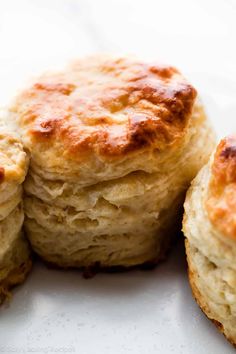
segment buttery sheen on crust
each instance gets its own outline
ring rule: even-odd
[[[149,173],[157,171],[157,160],[161,152],[166,152],[181,141],[185,135],[196,94],[195,90],[176,69],[166,66],[150,65],[124,58],[112,59],[101,57],[93,57],[77,61],[64,72],[43,76],[30,88],[21,94],[12,109],[19,118],[19,122],[23,132],[24,145],[32,152],[33,162],[38,168],[42,166],[47,173],[77,180],[79,175],[80,183],[88,184],[118,177],[139,169]]]
[[[21,231],[23,223],[24,217],[22,202],[22,184],[25,178],[28,165],[28,159],[21,143],[18,137],[9,130],[9,127],[4,126],[1,120],[0,135],[0,305],[8,295],[9,297],[9,291],[13,285],[23,282],[31,267],[30,254],[28,244]]]
[[[184,232],[187,239],[186,244],[186,250],[189,268],[190,283],[195,297],[199,305],[206,314],[217,326],[225,335],[232,344],[236,345],[236,261],[235,227],[236,219],[236,201],[235,197],[236,185],[236,136],[231,136],[222,140],[219,144],[214,155],[208,164],[202,170],[193,182],[186,199],[185,204],[185,211],[183,227]]]
[[[101,267],[120,266],[128,267],[151,261],[156,262],[162,257],[179,227],[182,205],[185,192],[191,180],[209,157],[214,144],[214,135],[205,115],[202,105],[196,98],[196,91],[175,68],[167,66],[144,63],[134,59],[124,58],[92,57],[79,60],[62,72],[43,76],[19,96],[11,108],[11,114],[15,116],[19,124],[24,144],[31,154],[30,168],[25,184],[25,210],[26,214],[25,227],[31,243],[36,252],[49,262],[65,267],[89,267],[98,263]]]

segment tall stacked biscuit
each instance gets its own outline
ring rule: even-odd
[[[47,75],[42,77],[30,88],[20,95],[11,109],[19,123],[23,141],[31,155],[31,162],[25,186],[26,195],[25,206],[26,217],[25,226],[30,241],[35,251],[49,262],[65,267],[87,267],[97,264],[101,267],[122,266],[127,267],[148,262],[157,262],[165,253],[180,226],[182,206],[185,192],[191,180],[207,160],[214,144],[214,136],[201,105],[196,99],[196,91],[175,68],[165,66],[146,64],[132,59],[120,58],[92,57],[78,61],[61,73]]]
[[[14,133],[10,132],[3,123],[0,129],[0,304],[9,294],[11,287],[22,282],[28,273],[31,267],[30,253],[28,244],[23,235],[22,228],[24,217],[22,202],[22,184],[25,178],[28,165],[28,159],[19,140]]]
[[[201,171],[193,182],[186,199],[185,206],[185,213],[183,227],[186,238],[186,249],[189,268],[189,277],[194,296],[202,309],[207,315],[234,345],[236,345],[236,135],[222,140],[218,146],[214,155],[211,160]]]

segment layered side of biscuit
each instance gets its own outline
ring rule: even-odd
[[[23,141],[31,156],[30,168],[25,184],[25,211],[26,215],[25,226],[30,241],[35,251],[47,261],[65,267],[89,267],[95,265],[102,267],[121,266],[127,267],[150,262],[157,262],[165,253],[180,226],[181,210],[185,192],[191,180],[208,159],[214,145],[214,135],[205,115],[202,106],[196,98],[196,91],[177,70],[171,67],[144,63],[132,59],[120,58],[93,57],[77,61],[62,73],[44,75],[28,89],[23,92],[11,107],[11,112],[18,121]]]
[[[31,267],[30,253],[28,243],[23,235],[22,228],[24,216],[22,201],[22,194],[23,190],[22,185],[27,171],[28,163],[28,159],[21,143],[15,134],[8,130],[10,129],[1,123],[0,132],[0,246],[0,304],[9,294],[11,287],[23,282]]]
[[[233,344],[236,344],[236,267],[235,259],[236,255],[236,142],[236,136],[232,136],[224,139],[220,142],[211,160],[202,170],[194,181],[187,195],[185,206],[185,213],[183,227],[184,233],[186,237],[186,249],[189,268],[189,276],[194,296],[202,309],[206,314],[217,326]]]

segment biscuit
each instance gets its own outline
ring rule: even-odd
[[[232,136],[224,139],[220,142],[215,152],[210,161],[201,171],[193,182],[191,187],[188,191],[184,207],[185,211],[183,226],[183,230],[186,237],[186,250],[189,269],[189,278],[193,293],[199,305],[205,313],[225,335],[232,344],[236,345],[236,264],[235,260],[236,254],[236,178],[236,136]]]
[[[18,96],[10,110],[19,124],[23,142],[31,156],[29,172],[25,184],[25,226],[28,237],[35,251],[47,261],[65,267],[89,267],[97,263],[100,267],[121,266],[128,267],[152,261],[156,262],[163,257],[180,225],[182,205],[185,192],[191,180],[206,162],[214,146],[214,134],[204,112],[202,105],[196,97],[196,91],[174,67],[144,63],[134,59],[124,58],[111,58],[102,56],[82,59],[70,65],[64,72],[45,75]]]
[[[22,185],[27,171],[28,163],[28,158],[18,137],[6,127],[1,120],[0,135],[0,242],[0,303],[2,303],[9,294],[11,287],[23,282],[31,267],[30,252],[28,244],[22,232],[22,228],[24,216],[22,201]]]

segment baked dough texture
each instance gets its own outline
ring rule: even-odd
[[[22,184],[25,178],[28,165],[28,158],[19,139],[1,120],[0,125],[0,304],[9,296],[11,287],[23,282],[31,267],[30,253],[28,243],[24,237],[21,229],[23,224],[24,216],[22,201]]]
[[[236,346],[236,242],[236,136],[230,136],[221,141],[210,161],[201,171],[193,182],[191,187],[188,191],[184,207],[185,211],[183,226],[183,230],[186,237],[186,250],[189,269],[189,278],[193,293],[199,305],[205,313],[216,325],[224,334],[231,343]]]
[[[25,184],[25,227],[30,241],[35,251],[48,262],[64,267],[90,267],[95,265],[104,268],[114,266],[130,267],[148,262],[156,262],[163,257],[180,225],[181,211],[185,192],[191,180],[208,159],[214,145],[214,135],[206,117],[201,103],[196,99],[196,91],[174,67],[144,63],[135,59],[98,56],[78,60],[61,73],[47,74],[40,78],[20,95],[11,107],[11,114],[15,116],[20,128],[23,141],[31,156],[30,168]]]

